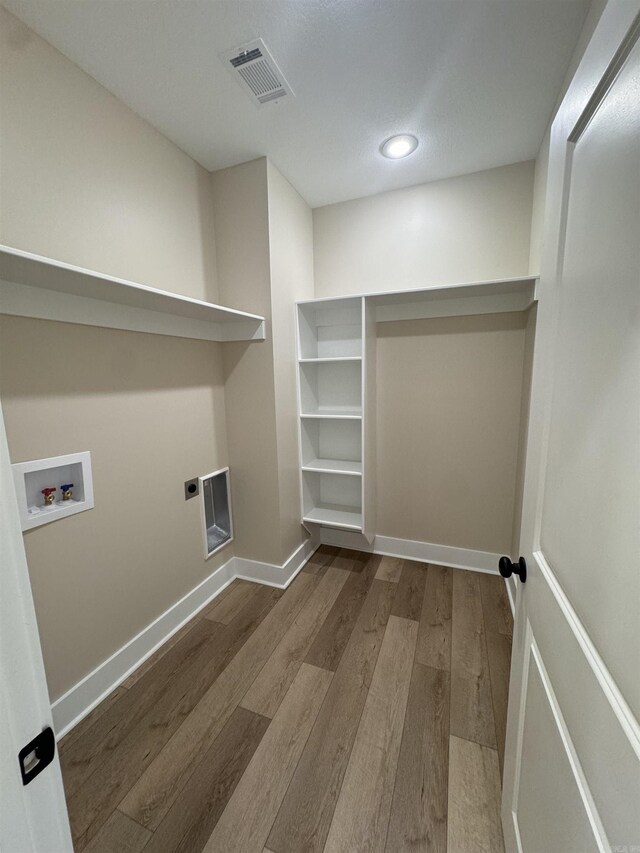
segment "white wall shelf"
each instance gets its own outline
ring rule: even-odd
[[[315,458],[302,465],[302,471],[333,473],[341,474],[351,476],[362,476],[362,461],[351,461],[328,459],[321,459]]]
[[[355,420],[360,421],[362,418],[362,414],[360,410],[344,410],[340,411],[327,409],[321,411],[301,413],[300,417],[303,419],[307,418],[310,419],[350,420]]]
[[[537,275],[517,278],[445,285],[418,289],[309,300],[297,303],[298,391],[300,431],[300,469],[303,523],[358,531],[371,543],[375,534],[376,472],[376,377],[376,324],[382,322],[489,313],[522,312],[535,303]]]
[[[212,341],[265,340],[265,325],[263,317],[106,275],[12,248],[0,246],[0,313],[28,317]]]
[[[512,278],[436,285],[418,289],[376,292],[357,296],[329,297],[298,303],[299,311],[315,317],[331,316],[330,311],[338,315],[341,303],[351,305],[356,299],[363,299],[374,308],[376,322],[474,314],[525,311],[536,301],[535,293],[538,275],[532,275]]]
[[[348,356],[344,357],[334,357],[312,358],[300,358],[299,361],[302,364],[308,363],[313,364],[349,362],[361,362],[362,360],[361,356]]]
[[[347,529],[359,532],[362,532],[362,514],[357,510],[338,505],[320,505],[311,509],[303,518],[304,522],[323,525],[341,529]]]
[[[362,421],[362,412],[359,410],[350,411],[346,410],[340,412],[329,409],[324,409],[323,411],[313,412],[302,412],[300,415],[301,418],[324,418],[333,421],[337,420],[354,421]]]

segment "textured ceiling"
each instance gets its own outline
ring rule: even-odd
[[[535,157],[553,108],[588,5],[584,0],[291,0],[1,0],[5,6],[210,171],[267,155],[313,207],[527,159]],[[219,53],[262,36],[297,96],[258,110],[222,65]],[[412,132],[421,140],[417,152],[405,161],[386,161],[377,153],[381,140],[396,132]]]

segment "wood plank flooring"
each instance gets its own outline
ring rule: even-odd
[[[503,853],[499,813],[512,626],[504,582],[499,577],[321,546],[286,591],[237,580],[173,637],[59,743],[75,853],[366,853],[406,851],[433,853]]]

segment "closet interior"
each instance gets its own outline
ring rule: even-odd
[[[336,298],[321,298],[297,303],[297,336],[302,522],[311,528],[324,527],[361,533],[370,545],[375,535],[376,500],[376,328],[378,323],[393,321],[526,311],[535,304],[536,275],[519,278]]]

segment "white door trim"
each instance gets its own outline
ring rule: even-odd
[[[542,551],[536,551],[533,556],[575,638],[597,680],[632,748],[640,761],[640,724],[622,695],[613,677],[599,654],[586,629],[563,590],[557,578],[548,563]]]
[[[54,853],[72,853],[72,845],[59,761],[56,753],[53,762],[26,786],[22,784],[17,753],[45,728],[53,725],[46,681],[8,450],[4,421],[0,405],[0,572],[2,593],[0,597],[0,754],[2,761],[2,808],[0,812],[0,848],[7,851]]]

